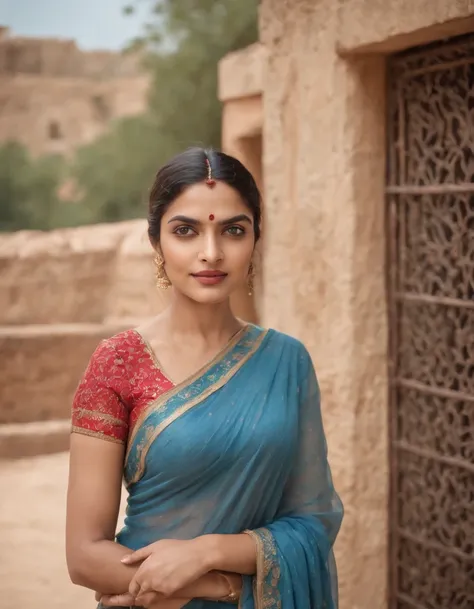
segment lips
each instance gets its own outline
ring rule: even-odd
[[[205,286],[211,286],[219,284],[224,281],[228,274],[221,271],[217,271],[202,271],[201,272],[192,274],[192,277],[202,285]]]
[[[228,274],[220,271],[201,271],[201,272],[191,274],[195,277],[210,278],[216,278],[228,276],[226,275]]]

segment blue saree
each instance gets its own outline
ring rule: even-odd
[[[125,525],[116,538],[118,542],[134,550],[163,538],[187,539],[210,533],[231,534],[246,532],[255,540],[257,552],[257,573],[253,576],[245,576],[240,605],[243,609],[337,609],[337,578],[332,548],[342,520],[343,509],[332,483],[321,416],[318,384],[309,354],[298,341],[275,331],[247,324],[220,355],[192,377],[162,395],[142,413],[129,437],[124,474],[129,493]],[[228,604],[195,599],[185,606],[191,609],[217,609]]]

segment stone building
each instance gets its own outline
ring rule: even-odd
[[[335,480],[345,503],[346,516],[337,546],[342,609],[468,609],[474,601],[473,545],[474,447],[474,384],[472,342],[474,331],[474,5],[471,1],[392,0],[260,0],[260,43],[221,60],[219,94],[224,106],[223,141],[225,149],[239,156],[255,173],[264,188],[265,205],[262,286],[256,305],[263,323],[302,338],[313,354],[322,390],[324,416]]]
[[[105,51],[82,52],[73,40],[40,39],[9,36],[8,29],[3,26],[0,30],[0,143],[8,140],[21,141],[33,154],[54,153],[68,154],[81,145],[88,143],[103,133],[110,121],[117,118],[141,113],[146,107],[148,78],[140,69],[139,60],[136,56]]]

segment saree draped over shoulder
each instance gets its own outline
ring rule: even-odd
[[[74,399],[72,430],[127,444],[124,477],[129,493],[125,524],[116,541],[134,550],[163,538],[187,539],[210,533],[229,534],[245,532],[255,540],[257,555],[257,573],[253,576],[245,576],[240,605],[244,609],[337,609],[337,577],[332,548],[342,520],[343,509],[332,483],[321,416],[319,388],[310,356],[301,343],[281,333],[247,324],[215,359],[185,382],[175,385],[162,372],[149,347],[136,331],[128,331],[100,343]],[[217,608],[226,604],[195,599],[186,606],[193,609]]]

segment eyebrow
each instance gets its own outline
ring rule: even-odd
[[[240,214],[233,217],[217,222],[218,225],[227,225],[239,222],[246,222],[252,224],[250,217],[245,214]],[[178,215],[171,218],[168,222],[168,224],[178,221],[188,224],[193,225],[198,225],[202,223],[199,220],[189,217],[182,215]]]

